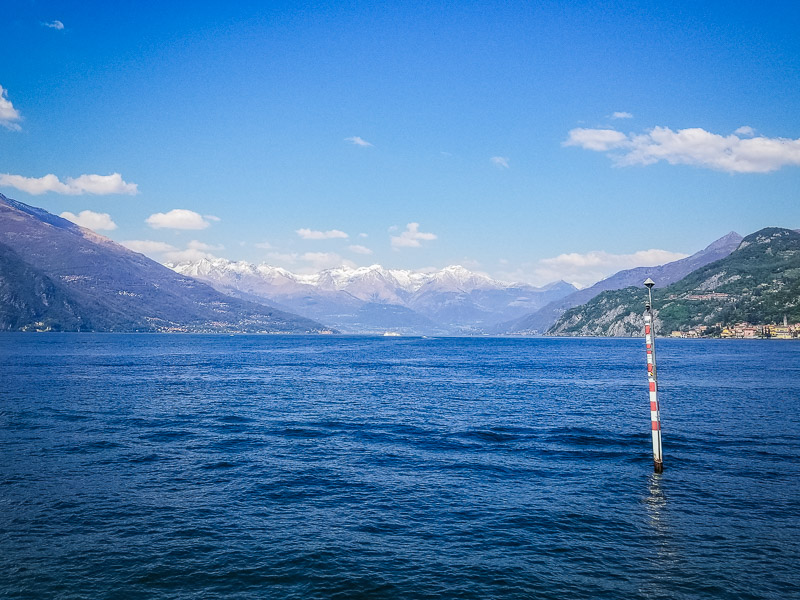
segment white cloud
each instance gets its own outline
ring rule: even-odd
[[[349,245],[349,249],[356,254],[369,255],[373,254],[372,250],[362,245]]]
[[[361,232],[363,233],[359,233],[358,236],[360,238],[367,238],[369,234]]]
[[[569,132],[569,138],[561,145],[568,146],[579,146],[585,149],[597,151],[607,151],[613,148],[618,148],[622,144],[626,143],[628,139],[626,135],[615,130],[607,129],[597,129],[575,128]]]
[[[253,244],[256,248],[268,250],[273,248],[273,247],[269,242],[265,241],[261,242],[260,242]]]
[[[292,271],[299,274],[315,274],[324,269],[333,268],[344,266],[349,267],[354,267],[357,265],[352,261],[348,260],[336,253],[316,252],[307,252],[302,254],[292,253],[271,252],[267,254],[267,260],[272,264],[286,268],[291,268]]]
[[[118,228],[108,213],[99,213],[88,210],[84,210],[77,215],[67,211],[61,213],[60,217],[68,220],[78,225],[95,231],[102,230],[106,230],[110,231]]]
[[[163,228],[189,230],[199,230],[207,228],[210,224],[207,218],[194,211],[183,209],[174,209],[166,213],[157,213],[150,215],[145,222],[153,228]]]
[[[534,265],[533,272],[538,283],[542,284],[562,279],[570,282],[580,287],[590,285],[621,270],[644,266],[652,266],[659,265],[685,258],[686,254],[657,249],[649,249],[635,252],[630,254],[615,254],[602,251],[591,251],[587,253],[569,253],[550,258],[541,259]]]
[[[155,254],[178,250],[170,244],[164,242],[149,240],[127,240],[125,241],[121,241],[120,244],[133,251],[148,255]]]
[[[194,249],[183,249],[164,253],[158,261],[163,263],[172,264],[177,264],[191,262],[195,262],[204,259],[214,260],[217,257],[210,253]]]
[[[755,131],[753,127],[747,126],[741,126],[734,131],[734,133],[740,135],[740,136],[751,137],[755,136]]]
[[[18,123],[22,118],[19,112],[7,97],[7,90],[0,86],[0,125],[8,129],[18,131],[22,128]]]
[[[172,263],[193,262],[202,259],[213,259],[218,258],[209,251],[225,249],[223,245],[212,245],[196,240],[192,240],[187,245],[186,249],[182,250],[176,249],[164,252],[163,259],[166,262]]]
[[[56,175],[49,174],[39,178],[33,178],[10,174],[0,174],[0,186],[12,187],[33,195],[39,195],[50,192],[66,195],[81,195],[85,194],[102,195],[121,194],[134,195],[138,193],[138,188],[137,184],[125,182],[119,173],[114,173],[110,175],[83,174],[77,178],[68,178],[62,183]]]
[[[58,30],[63,30],[64,28],[64,24],[59,20],[55,20],[51,22],[43,22],[42,25],[46,27]]]
[[[215,244],[210,244],[196,240],[193,240],[187,243],[187,248],[197,250],[223,250],[225,247],[221,244],[213,245]]]
[[[354,145],[362,147],[371,147],[374,145],[358,136],[353,136],[351,137],[345,138],[345,141],[352,143]]]
[[[271,252],[267,254],[267,259],[277,264],[295,264],[298,260],[300,256],[296,253],[291,253]]]
[[[335,253],[313,252],[308,252],[301,255],[299,259],[309,264],[308,268],[301,269],[301,272],[317,272],[321,270],[343,266],[352,267],[357,266],[354,262],[346,259]]]
[[[212,245],[196,240],[190,241],[183,250],[168,243],[150,240],[127,240],[119,243],[131,250],[142,253],[160,262],[171,263],[193,262],[204,258],[209,259],[217,258],[211,251],[224,249],[223,245]]]
[[[75,179],[67,178],[67,186],[71,189],[70,193],[76,193],[80,194],[85,193],[97,195],[122,194],[134,195],[139,192],[137,184],[129,184],[124,181],[119,173],[115,173],[105,176],[93,174],[84,174]]]
[[[509,168],[509,157],[494,156],[489,159],[492,163],[499,167],[507,169]]]
[[[563,145],[610,153],[611,158],[617,166],[648,165],[664,160],[670,164],[693,165],[731,173],[768,173],[786,166],[800,166],[800,139],[756,137],[742,138],[734,134],[726,136],[711,133],[701,128],[692,128],[674,131],[666,127],[656,127],[643,134],[625,134],[612,130],[588,129],[579,128],[572,130]]]
[[[621,111],[615,111],[610,117],[610,118],[615,119],[629,119],[633,118],[633,114],[629,112]]]
[[[479,260],[467,257],[465,257],[457,261],[459,265],[471,271],[482,274],[489,275],[480,271],[482,264]]]
[[[323,231],[313,230],[306,228],[302,228],[295,231],[302,239],[311,240],[340,239],[345,239],[349,237],[347,233],[339,230],[333,230]]]
[[[408,223],[405,231],[396,236],[391,236],[391,243],[392,247],[397,249],[405,247],[420,247],[422,241],[429,241],[437,239],[436,235],[432,233],[427,233],[419,231],[419,223]]]

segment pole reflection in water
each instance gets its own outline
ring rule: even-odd
[[[673,585],[673,576],[680,568],[681,557],[675,547],[674,525],[670,520],[670,516],[667,495],[664,488],[663,476],[658,473],[652,473],[648,479],[648,495],[643,498],[648,514],[650,527],[648,537],[650,541],[652,568],[648,570],[652,578],[647,581],[647,587],[639,591],[647,597],[670,597],[670,591]]]
[[[654,473],[648,477],[647,494],[643,499],[649,519],[649,531],[646,535],[649,540],[649,560],[652,564],[644,581],[645,586],[639,590],[645,598],[671,598],[675,584],[675,576],[681,572],[682,555],[676,543],[675,530],[675,523],[671,522],[667,496],[664,486],[663,476],[659,473]]]
[[[662,475],[654,473],[649,476],[648,490],[649,494],[645,500],[647,506],[651,524],[656,532],[660,534],[666,533],[665,511],[667,504],[666,496],[662,487]]]

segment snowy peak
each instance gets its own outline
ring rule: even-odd
[[[326,291],[344,291],[363,299],[379,298],[385,300],[399,299],[404,295],[398,293],[412,294],[422,290],[471,292],[475,290],[502,289],[521,286],[536,289],[526,284],[511,284],[493,279],[483,274],[473,272],[459,265],[449,266],[434,272],[387,269],[377,264],[366,267],[340,267],[323,270],[315,274],[295,274],[285,269],[264,263],[256,265],[243,261],[235,262],[220,258],[176,264],[168,264],[170,268],[182,274],[203,279],[232,280],[254,277],[271,284],[278,285],[290,283],[309,286]],[[540,289],[550,289],[553,283]]]
[[[346,332],[372,332],[398,329],[407,333],[454,333],[483,331],[491,324],[523,315],[576,290],[568,284],[558,283],[539,288],[526,284],[502,282],[455,264],[437,271],[419,271],[387,269],[377,264],[360,268],[338,267],[311,274],[298,274],[265,264],[255,265],[245,262],[234,262],[224,259],[204,259],[194,262],[170,266],[179,273],[200,279],[222,291],[249,299],[262,299],[315,319]]]
[[[468,292],[476,290],[493,289],[503,289],[510,286],[506,283],[494,280],[485,275],[472,272],[465,268],[459,265],[455,265],[446,267],[440,271],[430,274],[428,280],[423,283],[424,292],[434,290],[438,292],[450,291],[453,292]]]
[[[264,264],[256,265],[243,261],[234,262],[223,258],[209,259],[204,258],[192,263],[170,264],[166,265],[181,274],[196,277],[205,277],[216,274],[226,274],[230,276],[256,276],[266,279],[285,279],[297,281],[297,277],[285,269]]]
[[[296,292],[304,287],[310,287],[300,277],[282,268],[264,264],[256,265],[243,261],[234,262],[223,258],[201,259],[195,262],[176,264],[167,264],[167,266],[180,274],[204,280],[223,288],[231,288],[243,292],[262,295],[275,291]]]
[[[504,289],[507,284],[470,271],[460,266],[450,266],[436,272],[421,272],[406,270],[390,270],[378,265],[373,265],[368,267],[356,268],[342,267],[323,271],[318,274],[314,283],[319,289],[345,291],[363,300],[403,303],[410,295],[431,291],[442,292],[446,291],[461,292],[469,292],[480,289]]]
[[[390,270],[385,269],[378,265],[353,269],[344,267],[326,270],[319,273],[315,285],[320,289],[330,291],[344,291],[361,300],[403,304],[403,299],[398,292],[405,291],[403,287]]]

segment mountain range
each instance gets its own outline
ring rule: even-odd
[[[304,276],[270,265],[214,259],[164,266],[111,240],[46,211],[0,196],[0,330],[247,332],[319,333],[323,332],[458,335],[487,334],[628,335],[639,331],[643,279],[656,279],[660,326],[677,329],[713,321],[778,319],[780,313],[797,318],[800,289],[800,233],[771,227],[743,239],[733,231],[692,256],[663,265],[624,270],[582,291],[562,281],[540,287],[499,281],[457,265],[426,272],[387,269],[377,265],[359,268],[342,267]]]
[[[535,335],[547,332],[566,311],[590,301],[604,291],[617,290],[632,286],[640,286],[645,279],[651,278],[662,287],[677,281],[699,268],[729,255],[738,247],[743,238],[737,232],[730,232],[710,244],[705,248],[688,257],[662,265],[649,267],[639,267],[621,271],[591,286],[574,292],[550,303],[538,310],[515,321],[504,323],[496,328],[496,333],[513,333]]]
[[[800,321],[800,233],[787,229],[771,227],[763,229],[744,238],[735,251],[723,258],[698,268],[676,282],[653,290],[653,300],[656,329],[662,332],[687,329],[699,325],[729,325],[743,321],[754,323],[779,323],[785,317],[794,322]],[[643,314],[646,292],[640,281],[635,287],[603,292],[585,304],[566,311],[547,333],[554,335],[595,336],[623,336],[640,335],[643,327]]]
[[[314,321],[257,303],[230,297],[195,279],[181,275],[142,255],[131,251],[109,239],[48,212],[10,199],[0,193],[0,330],[130,331],[255,332],[319,333],[327,328]]]
[[[504,321],[520,317],[576,291],[573,285],[561,281],[538,288],[527,284],[502,282],[459,266],[450,266],[435,272],[420,272],[386,269],[378,265],[360,268],[340,267],[309,275],[295,274],[278,267],[217,259],[202,259],[195,262],[170,265],[176,272],[205,281],[223,293],[247,299],[266,301],[285,309],[330,325],[344,332],[371,333],[390,331],[407,334],[466,334],[483,333]]]

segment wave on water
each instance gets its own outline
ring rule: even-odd
[[[665,461],[664,475],[653,475],[643,345],[633,340],[483,339],[387,339],[346,337],[83,335],[78,349],[69,335],[0,337],[0,491],[0,597],[9,598],[371,598],[566,598],[571,599],[790,598],[800,587],[795,558],[800,555],[800,485],[791,466],[799,462],[800,345],[750,344],[725,357],[727,343],[664,341],[659,349]],[[580,369],[569,368],[576,350],[582,354]]]

